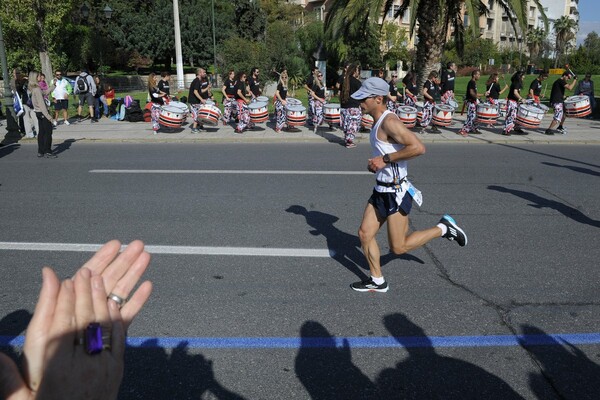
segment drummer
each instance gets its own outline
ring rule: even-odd
[[[499,75],[498,73],[492,73],[486,83],[487,92],[488,94],[487,99],[490,104],[494,105],[498,105],[498,101],[501,94],[505,92],[509,87],[506,83],[502,89],[498,81]]]
[[[312,90],[313,85],[315,77],[319,70],[316,66],[313,66],[309,75],[306,79],[304,84],[304,88],[305,88],[307,92],[308,102],[308,118],[309,124],[312,124],[313,115],[314,111],[314,94]]]
[[[235,79],[235,73],[233,70],[229,70],[227,80],[226,78],[224,82],[221,91],[223,95],[223,125],[227,125],[229,123],[231,116],[237,114],[237,103],[235,100],[236,86],[237,82]]]
[[[404,105],[415,107],[416,106],[418,90],[416,84],[416,79],[417,77],[415,73],[410,70],[403,79],[402,81],[404,89]]]
[[[151,109],[151,116],[152,128],[155,134],[157,134],[160,128],[159,120],[161,109],[164,104],[164,99],[167,94],[159,90],[157,85],[158,77],[155,73],[150,73],[148,79],[148,89],[150,100],[152,104]]]
[[[247,91],[246,82],[247,75],[243,72],[238,72],[236,79],[237,84],[235,88],[236,92],[235,95],[235,99],[237,103],[238,109],[238,123],[235,129],[235,134],[242,134],[244,130],[251,126],[248,104],[252,101]]]
[[[440,95],[439,80],[437,71],[431,71],[428,76],[428,78],[423,85],[422,94],[424,98],[423,115],[420,123],[421,129],[419,133],[425,133],[425,129],[430,125],[433,117],[433,113],[436,102],[440,100]],[[441,133],[441,131],[433,124],[429,133]]]
[[[286,107],[287,103],[288,79],[288,74],[286,69],[283,69],[279,76],[279,81],[276,89],[275,96],[275,101],[274,103],[276,115],[276,121],[275,132],[280,134],[282,130],[287,123]]]
[[[324,117],[324,106],[326,102],[326,86],[323,81],[323,76],[322,72],[318,71],[315,75],[311,89],[313,96],[313,116],[312,120],[314,128],[313,128],[315,133],[317,132],[318,126],[322,124]]]
[[[456,64],[453,62],[448,62],[446,70],[441,72],[441,85],[440,83],[441,91],[441,102],[444,104],[449,104],[452,102],[456,102],[454,94],[455,84],[455,80],[457,68]]]
[[[192,114],[193,122],[191,129],[191,133],[199,133],[199,129],[204,129],[203,124],[198,120],[198,116],[200,108],[205,105],[208,99],[212,97],[211,87],[207,77],[206,71],[203,67],[196,70],[196,77],[190,85],[188,100]]]
[[[347,69],[344,81],[341,87],[340,95],[341,115],[342,127],[344,134],[345,147],[349,149],[356,147],[355,138],[360,127],[362,115],[359,101],[352,98],[351,95],[361,88],[361,81],[358,79],[360,75],[360,68],[358,64],[351,64]]]
[[[393,72],[391,78],[389,82],[389,92],[387,96],[387,109],[398,115],[398,108],[401,104],[400,100],[401,96],[398,92],[397,84],[398,80],[398,76],[397,72]]]
[[[519,127],[515,127],[515,122],[519,106],[525,99],[521,96],[520,91],[523,86],[523,81],[524,73],[521,71],[517,71],[511,78],[511,83],[507,99],[507,112],[502,135],[509,136],[513,130],[517,133],[526,133]]]
[[[564,107],[565,89],[571,90],[575,87],[577,80],[576,76],[571,84],[567,84],[567,80],[571,79],[572,75],[567,71],[565,71],[560,78],[556,80],[553,84],[550,97],[550,103],[554,109],[554,117],[549,127],[545,132],[546,135],[554,135],[554,127],[558,126],[556,131],[561,134],[567,134],[567,132],[563,125],[566,116],[564,112]]]
[[[542,88],[542,82],[548,78],[548,73],[543,73],[539,74],[537,78],[533,80],[529,87],[528,98],[533,100],[535,104],[539,105],[541,96]]]
[[[478,125],[476,121],[476,117],[478,98],[483,96],[484,94],[477,92],[477,82],[481,75],[480,71],[477,69],[471,72],[471,80],[468,82],[466,91],[465,102],[467,106],[467,117],[465,122],[458,134],[464,136],[468,136],[469,133],[476,134],[482,134],[478,129]],[[489,92],[485,92],[485,96],[489,96]]]
[[[251,71],[250,77],[248,79],[248,88],[253,102],[257,101],[257,97],[261,96],[262,91],[260,88],[259,76],[260,72],[258,67],[253,67]]]

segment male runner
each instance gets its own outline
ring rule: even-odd
[[[425,153],[425,147],[415,134],[406,128],[395,114],[386,109],[386,98],[390,86],[381,78],[369,78],[362,84],[361,88],[352,95],[354,99],[359,100],[362,111],[371,115],[375,121],[370,133],[373,158],[368,160],[368,170],[376,174],[376,184],[366,207],[358,233],[363,251],[370,268],[370,278],[365,281],[352,283],[352,289],[362,292],[372,291],[379,292],[388,292],[389,286],[381,273],[380,252],[375,236],[387,220],[389,247],[394,254],[403,254],[421,246],[438,237],[444,237],[464,247],[467,243],[467,237],[463,230],[457,226],[453,218],[445,214],[436,226],[425,230],[408,233],[409,225],[408,215],[411,209],[413,200],[420,205],[422,199],[419,192],[407,179],[407,161]]]

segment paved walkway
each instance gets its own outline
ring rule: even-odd
[[[301,127],[292,132],[275,133],[272,122],[260,124],[255,128],[242,134],[234,134],[234,125],[209,127],[197,134],[191,134],[190,124],[186,124],[176,132],[154,134],[149,123],[141,122],[133,123],[102,118],[98,123],[91,123],[90,119],[79,122],[73,122],[67,127],[60,122],[53,135],[54,143],[59,143],[65,140],[115,142],[273,142],[281,141],[314,142],[326,142],[343,143],[343,135],[340,129],[330,130],[326,125],[320,127],[316,133],[307,127]],[[498,123],[496,128],[480,128],[482,134],[465,137],[456,134],[462,125],[466,115],[455,114],[453,126],[441,129],[442,134],[417,134],[426,143],[442,142],[447,143],[517,143],[600,144],[600,120],[593,120],[568,118],[565,125],[569,134],[548,136],[543,133],[551,121],[551,116],[547,114],[538,130],[526,130],[527,135],[518,135],[504,136],[500,134],[502,125]],[[364,132],[358,142],[368,141],[368,133]],[[25,143],[36,140],[23,138],[20,142]]]

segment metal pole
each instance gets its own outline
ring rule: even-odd
[[[4,98],[3,103],[5,107],[6,123],[7,123],[6,130],[7,132],[4,139],[1,144],[17,143],[21,138],[17,118],[14,111],[12,95],[10,87],[10,77],[8,72],[8,68],[4,41],[2,31],[1,18],[0,21],[0,61],[2,69],[4,92]]]
[[[211,1],[212,9],[212,17],[213,49],[214,62],[213,69],[215,81],[217,78],[217,67],[216,46],[216,38],[215,19],[214,4],[214,0]]]
[[[175,37],[176,62],[177,76],[177,86],[178,90],[184,89],[184,75],[183,70],[182,51],[180,29],[179,11],[178,4],[178,0],[173,0],[174,23]]]

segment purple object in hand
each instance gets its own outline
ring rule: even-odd
[[[91,355],[100,353],[103,349],[102,336],[102,329],[99,323],[90,323],[87,327],[85,331],[85,344],[86,352]]]

